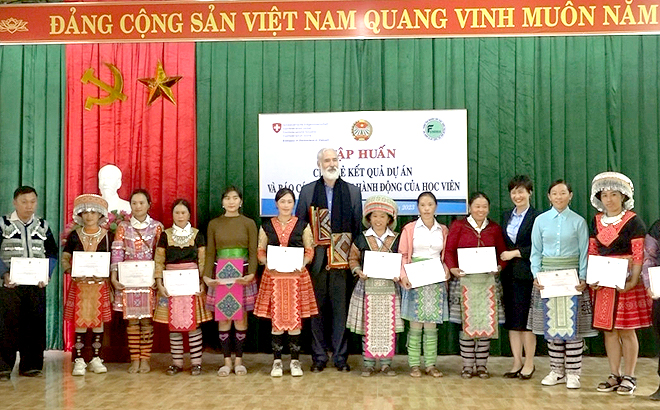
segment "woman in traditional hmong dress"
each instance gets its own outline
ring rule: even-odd
[[[301,267],[291,272],[282,272],[266,268],[262,278],[254,312],[258,316],[271,319],[272,327],[272,337],[271,342],[274,358],[271,374],[272,378],[283,376],[282,352],[284,344],[284,332],[288,333],[289,345],[291,356],[290,370],[293,377],[301,377],[303,373],[299,359],[300,349],[300,336],[302,328],[302,319],[318,314],[318,310],[310,276],[305,266],[313,259],[313,239],[311,230],[308,224],[292,215],[295,203],[295,195],[289,188],[282,188],[276,194],[275,199],[278,216],[264,220],[259,232],[258,241],[258,258],[260,263],[267,265],[267,246],[276,246],[305,248]]]
[[[573,195],[570,185],[561,179],[550,184],[548,195],[552,208],[538,216],[535,221],[532,232],[531,270],[535,279],[528,324],[528,328],[538,335],[544,335],[547,341],[550,358],[550,373],[540,382],[544,385],[549,386],[565,383],[570,390],[580,388],[580,379],[584,338],[597,335],[591,326],[592,312],[589,294],[586,288],[586,276],[589,236],[586,221],[568,207]],[[538,281],[537,274],[542,271],[566,270],[564,269],[577,269],[580,283],[575,289],[582,293],[578,296],[555,297],[542,299],[540,295],[541,286]]]
[[[236,375],[247,375],[247,370],[242,361],[243,348],[247,332],[248,320],[248,312],[253,311],[258,290],[255,275],[257,267],[257,248],[258,236],[255,222],[241,214],[242,196],[237,187],[229,186],[222,195],[222,203],[225,213],[209,222],[207,233],[207,244],[204,280],[208,287],[207,304],[213,307],[215,314],[215,320],[219,322],[219,337],[225,364],[218,369],[218,376],[227,377],[233,368]],[[234,347],[236,357],[235,362],[232,366],[230,333],[233,322],[235,328]]]
[[[365,251],[390,252],[398,252],[399,235],[392,231],[396,226],[397,204],[385,195],[376,195],[367,199],[364,206],[363,223],[368,229],[358,236],[352,245],[349,257],[349,265],[353,274],[360,278],[354,289],[350,301],[347,324],[347,328],[353,332],[362,335],[363,347],[363,367],[362,376],[368,377],[376,373],[376,360],[380,359],[380,373],[389,376],[397,375],[391,366],[395,351],[396,333],[402,332],[404,328],[400,312],[400,297],[397,283],[390,279],[368,278],[363,272]]]
[[[487,367],[490,345],[490,339],[498,337],[498,326],[504,319],[501,297],[502,291],[497,272],[506,264],[497,256],[497,271],[487,272],[467,275],[459,266],[458,255],[458,248],[494,247],[496,256],[502,254],[506,249],[500,226],[488,218],[490,201],[484,192],[475,192],[468,198],[469,214],[467,218],[455,221],[450,227],[447,242],[445,260],[451,273],[455,278],[450,281],[450,321],[462,325],[459,342],[463,365],[461,374],[462,378],[470,378],[476,375],[484,379],[490,377]]]
[[[535,371],[534,358],[536,347],[536,335],[527,329],[527,324],[533,286],[533,278],[530,267],[531,235],[534,220],[540,213],[530,205],[530,199],[534,185],[527,175],[518,175],[511,179],[508,185],[510,197],[515,207],[502,213],[502,227],[507,251],[503,252],[499,257],[508,263],[500,274],[503,291],[503,302],[505,314],[504,328],[509,329],[509,339],[514,359],[512,369],[504,374],[504,378],[514,378],[518,377],[524,380],[530,379]]]
[[[190,351],[191,369],[191,376],[201,375],[202,351],[202,334],[200,323],[212,320],[212,314],[206,308],[204,286],[201,280],[204,270],[206,244],[203,234],[191,226],[190,222],[191,210],[189,202],[184,199],[176,199],[172,206],[173,226],[165,231],[161,236],[156,249],[155,262],[155,280],[159,291],[157,305],[154,315],[154,321],[169,325],[170,350],[172,357],[172,363],[166,371],[166,375],[175,375],[183,370],[183,332],[188,333],[188,342]],[[200,289],[198,294],[187,296],[170,296],[163,284],[163,270],[188,270],[197,269],[200,276]]]
[[[64,312],[64,320],[73,321],[75,328],[75,343],[73,352],[74,362],[72,375],[77,376],[85,375],[87,366],[93,373],[104,373],[108,371],[99,356],[103,337],[104,323],[111,321],[111,307],[109,294],[108,271],[104,277],[73,277],[67,296]],[[68,236],[62,256],[62,266],[65,274],[71,274],[73,252],[110,252],[111,241],[111,234],[105,229],[100,226],[106,219],[108,214],[107,202],[98,195],[86,194],[77,197],[74,201],[73,219],[79,227],[72,231]],[[93,357],[87,365],[82,354],[88,329],[92,329],[92,339]]]
[[[407,345],[408,353],[408,361],[412,377],[421,377],[422,373],[420,369],[421,360],[422,342],[424,347],[425,373],[434,377],[442,377],[442,373],[436,368],[437,354],[437,324],[442,323],[448,319],[447,290],[445,281],[449,276],[449,271],[444,264],[445,252],[448,230],[446,226],[439,224],[435,218],[435,213],[437,206],[437,200],[431,192],[424,192],[416,199],[420,216],[417,221],[411,222],[403,227],[399,244],[399,251],[402,255],[402,263],[400,277],[400,282],[402,287],[401,306],[401,317],[410,322]],[[444,271],[434,273],[444,278],[443,282],[412,288],[407,276],[403,265],[439,257],[443,265]]]
[[[593,178],[591,193],[591,204],[600,211],[594,218],[591,228],[591,235],[588,254],[628,259],[629,263],[629,274],[623,289],[600,287],[596,284],[591,285],[594,298],[593,327],[603,331],[611,375],[596,387],[599,392],[615,391],[622,395],[632,395],[636,387],[636,379],[634,374],[639,348],[635,329],[650,327],[652,302],[640,277],[643,263],[644,238],[647,232],[643,221],[632,211],[634,204],[634,188],[631,180],[622,174],[614,172],[604,172]],[[622,356],[624,360],[623,373],[621,373],[621,360]]]
[[[149,261],[154,259],[155,250],[164,226],[159,222],[152,219],[148,214],[152,202],[149,193],[143,189],[136,189],[131,195],[130,200],[132,216],[129,221],[122,221],[118,226],[112,246],[112,256],[111,260],[112,282],[116,291],[114,305],[114,309],[124,313],[124,318],[128,320],[127,334],[131,363],[128,369],[128,373],[146,373],[150,371],[150,360],[153,343],[153,327],[152,318],[155,305],[155,297],[153,287],[142,287],[126,288],[118,279],[118,266],[119,262],[136,261]]]

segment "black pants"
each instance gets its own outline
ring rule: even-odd
[[[660,299],[656,299],[658,300],[653,300],[652,323],[653,328],[659,340],[660,340]],[[660,375],[660,360],[659,358],[658,369],[658,375]]]
[[[23,373],[32,370],[42,370],[46,338],[46,298],[45,289],[37,286],[18,286],[14,288],[7,288],[0,285],[0,372],[12,371],[16,359],[16,351],[20,352],[19,372]]]
[[[336,366],[345,364],[348,357],[348,344],[346,330],[348,307],[352,277],[348,269],[321,269],[319,273],[311,273],[311,278],[319,311],[319,314],[311,318],[312,336],[312,358],[314,362],[327,363],[328,359],[327,351],[333,351],[333,361]]]

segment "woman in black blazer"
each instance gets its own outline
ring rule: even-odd
[[[533,286],[533,279],[530,266],[530,257],[532,241],[531,236],[534,220],[540,213],[530,206],[530,199],[533,188],[533,183],[527,175],[518,175],[511,179],[508,185],[511,199],[515,207],[503,213],[501,224],[507,248],[500,256],[502,260],[509,261],[500,276],[504,292],[503,299],[505,314],[505,322],[504,327],[509,330],[509,337],[514,360],[512,370],[503,375],[507,378],[515,378],[530,379],[535,369],[533,361],[536,347],[536,336],[527,329],[527,324]],[[523,349],[525,358],[523,362]]]

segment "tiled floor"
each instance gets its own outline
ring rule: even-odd
[[[183,373],[170,377],[163,372],[169,363],[169,354],[156,354],[152,361],[153,372],[146,374],[126,374],[127,364],[107,363],[109,373],[100,375],[88,373],[85,377],[71,377],[70,355],[60,352],[47,352],[44,377],[33,379],[18,376],[15,371],[10,382],[0,383],[0,409],[243,409],[248,410],[323,409],[341,410],[358,409],[462,409],[466,410],[511,409],[531,410],[538,409],[660,409],[660,402],[652,402],[646,397],[658,387],[657,359],[640,358],[638,365],[638,388],[634,397],[622,397],[612,393],[597,393],[594,386],[609,374],[606,358],[585,357],[581,391],[568,391],[565,386],[541,387],[540,380],[548,371],[548,357],[537,358],[537,372],[530,381],[503,379],[500,374],[509,369],[511,358],[491,357],[489,369],[493,377],[488,380],[473,379],[465,380],[460,377],[460,357],[444,355],[438,359],[439,367],[446,375],[439,380],[426,377],[416,380],[408,376],[405,356],[396,356],[394,366],[399,373],[396,377],[377,376],[360,378],[360,356],[351,356],[349,363],[354,369],[349,375],[330,368],[318,374],[309,373],[310,357],[303,358],[305,376],[293,379],[285,370],[285,377],[278,379],[270,379],[271,356],[264,354],[248,354],[244,359],[250,373],[244,377],[219,378],[215,374],[221,360],[219,355],[205,353],[203,375],[196,377]]]

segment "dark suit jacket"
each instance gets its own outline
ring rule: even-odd
[[[352,211],[352,219],[351,223],[353,240],[355,240],[361,232],[362,214],[362,199],[360,189],[355,185],[347,183],[349,191]],[[299,195],[295,213],[297,217],[308,223],[310,222],[309,214],[309,210],[314,192],[314,188],[317,181],[316,180],[303,186]],[[310,269],[311,273],[317,273],[325,269],[326,261],[326,246],[315,246],[314,257]]]
[[[523,220],[517,235],[515,243],[511,241],[507,233],[507,227],[513,210],[512,208],[502,213],[501,224],[506,245],[508,250],[518,249],[522,257],[511,259],[501,274],[503,279],[528,280],[533,280],[530,264],[530,258],[532,242],[531,238],[534,221],[540,212],[530,206]]]

